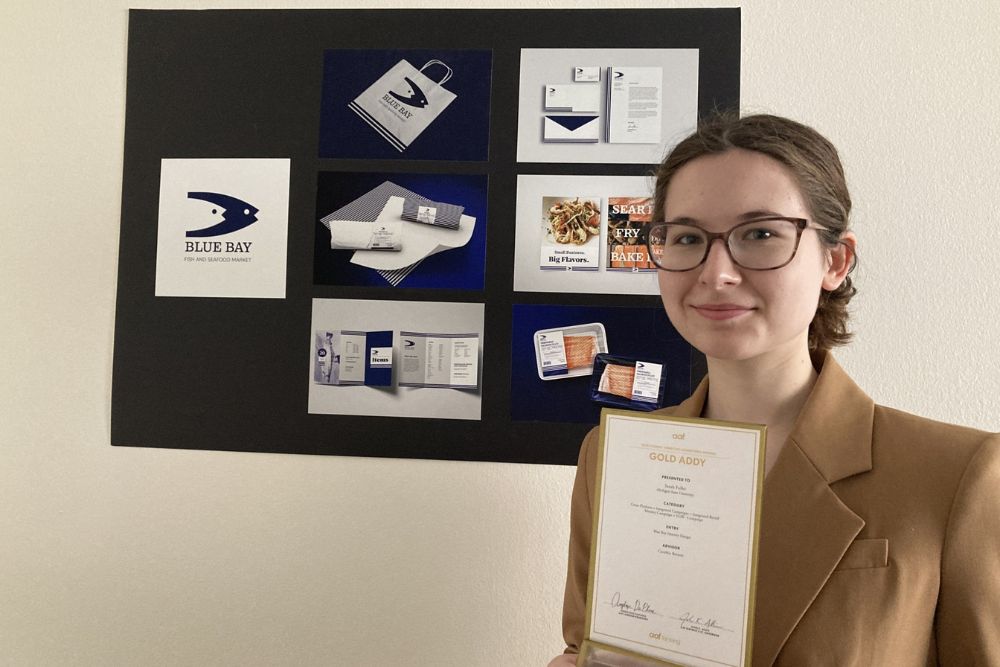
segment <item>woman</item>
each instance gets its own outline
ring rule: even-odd
[[[766,424],[768,429],[761,525],[753,651],[753,665],[1000,665],[1000,436],[935,422],[874,404],[836,363],[827,350],[848,341],[846,306],[854,292],[849,275],[855,259],[856,236],[848,229],[851,202],[836,149],[813,129],[779,116],[713,117],[673,150],[657,171],[654,220],[664,222],[650,231],[650,251],[659,267],[660,297],[675,329],[707,356],[708,376],[689,399],[664,414]],[[568,574],[562,619],[568,651],[549,665],[574,665],[583,633],[597,445],[594,431],[583,442],[573,493]]]

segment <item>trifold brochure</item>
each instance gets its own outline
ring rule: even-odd
[[[663,75],[661,67],[608,67],[606,142],[617,143],[657,144],[661,142],[662,111],[662,87]]]
[[[478,387],[479,347],[479,333],[428,333],[400,331],[401,359],[398,384],[402,387],[428,387],[470,389]]]
[[[378,331],[368,332],[348,330],[338,331],[316,331],[314,337],[315,347],[314,381],[319,384],[334,385],[351,385],[390,386],[392,382],[393,354],[393,331]]]

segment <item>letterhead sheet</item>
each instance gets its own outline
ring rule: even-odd
[[[659,67],[608,67],[608,99],[607,142],[614,143],[657,144],[661,142],[663,69]]]

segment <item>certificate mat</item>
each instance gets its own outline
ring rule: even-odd
[[[632,664],[640,656],[656,659],[646,664],[737,667],[750,664],[758,535],[765,445],[765,426],[605,409],[601,415],[594,523],[587,599],[586,638],[581,664]],[[595,648],[618,653],[625,662],[588,661]]]

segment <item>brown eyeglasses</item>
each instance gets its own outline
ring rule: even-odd
[[[716,233],[709,232],[696,225],[670,222],[655,224],[651,227],[647,236],[647,244],[650,258],[657,267],[663,270],[676,272],[692,270],[705,262],[714,239],[722,239],[733,262],[740,267],[752,270],[774,270],[787,265],[795,256],[803,230],[809,227],[808,219],[774,216],[768,216],[741,223],[724,232]]]

